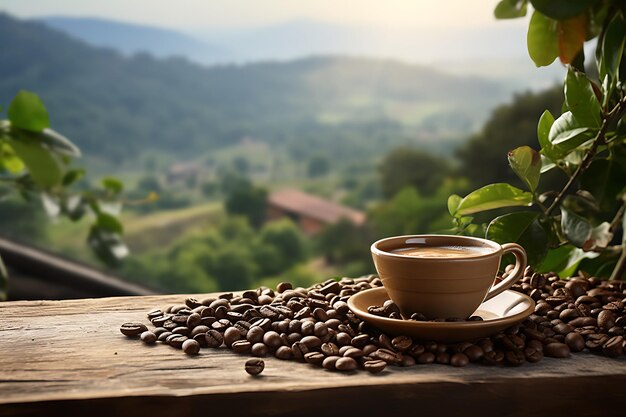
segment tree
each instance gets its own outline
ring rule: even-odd
[[[626,243],[624,231],[626,224],[626,129],[624,125],[626,110],[626,61],[623,56],[626,40],[626,12],[622,1],[588,2],[554,0],[550,2],[530,0],[535,9],[529,23],[527,41],[529,55],[538,67],[549,65],[557,58],[568,68],[564,83],[564,102],[556,117],[546,109],[538,120],[537,133],[540,151],[524,145],[508,152],[508,162],[524,189],[502,182],[484,186],[463,197],[452,195],[448,200],[448,207],[460,233],[471,232],[481,229],[472,221],[475,214],[495,209],[512,208],[511,212],[494,218],[486,227],[486,237],[499,242],[518,242],[526,249],[531,264],[542,270],[555,270],[565,277],[575,273],[585,259],[594,259],[590,273],[612,270],[611,279],[621,279],[626,273]],[[502,0],[495,9],[496,17],[511,18],[526,15],[527,0]],[[597,38],[595,58],[599,83],[585,73],[584,42]],[[544,174],[552,170],[561,170],[568,180],[558,189],[545,189]]]
[[[448,164],[445,160],[415,149],[404,147],[400,147],[388,154],[380,165],[381,183],[382,192],[388,199],[407,186],[411,186],[417,189],[422,195],[431,195],[436,192],[449,172]]]
[[[311,178],[315,178],[322,177],[328,174],[330,166],[327,156],[317,154],[319,155],[315,155],[309,159],[307,170],[308,176]]]
[[[299,230],[291,220],[287,219],[281,219],[265,224],[260,232],[259,241],[259,246],[274,248],[275,252],[281,255],[278,257],[274,256],[274,271],[267,274],[273,274],[282,271],[306,258],[306,251],[303,239]]]
[[[265,218],[266,209],[267,191],[265,188],[255,186],[248,182],[237,187],[228,194],[225,201],[225,208],[229,214],[245,216],[253,226],[258,227],[262,224]]]
[[[560,110],[563,100],[562,88],[555,87],[539,93],[530,92],[518,95],[514,99],[510,104],[501,105],[495,109],[481,131],[471,136],[457,153],[460,163],[457,173],[469,179],[472,187],[478,187],[483,184],[491,182],[515,182],[519,181],[502,156],[512,149],[522,146],[533,146],[536,141],[536,120],[546,108],[555,113]]]

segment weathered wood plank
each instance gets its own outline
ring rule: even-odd
[[[188,357],[179,350],[164,345],[146,346],[119,333],[120,324],[127,321],[147,321],[144,314],[151,308],[180,302],[185,296],[175,295],[60,301],[11,302],[0,305],[0,415],[126,415],[130,410],[143,409],[142,415],[170,415],[175,408],[178,416],[188,412],[229,411],[237,415],[312,415],[323,412],[326,416],[359,409],[371,412],[374,408],[388,407],[438,411],[461,412],[465,415],[490,415],[497,409],[503,415],[560,415],[569,410],[577,410],[577,415],[626,415],[626,397],[622,393],[626,378],[626,360],[605,358],[589,354],[579,354],[567,360],[546,359],[538,364],[527,364],[520,368],[496,368],[474,365],[461,369],[439,365],[419,366],[405,369],[393,368],[379,375],[371,375],[361,372],[349,375],[328,372],[308,365],[266,358],[266,369],[260,378],[249,377],[242,368],[246,358],[225,350],[204,350],[196,357]]]

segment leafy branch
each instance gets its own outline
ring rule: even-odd
[[[502,243],[513,241],[525,246],[530,263],[541,270],[557,270],[563,276],[574,274],[584,259],[594,259],[588,266],[592,273],[612,270],[611,279],[621,279],[626,272],[626,245],[624,239],[617,239],[619,229],[626,229],[624,202],[626,191],[623,180],[626,176],[626,129],[624,117],[626,110],[626,62],[623,58],[626,39],[625,10],[619,1],[517,0],[502,0],[494,10],[497,18],[514,18],[526,15],[530,4],[534,9],[529,24],[527,40],[529,55],[537,66],[548,66],[557,58],[568,68],[564,83],[565,100],[561,116],[556,118],[546,109],[537,125],[539,152],[526,146],[511,150],[508,155],[509,164],[528,191],[506,184],[491,184],[474,191],[463,198],[454,194],[449,198],[448,207],[459,233],[474,234],[484,230],[485,237]],[[595,62],[599,79],[598,85],[585,74],[584,43],[598,37]],[[540,190],[540,180],[543,174],[557,168],[563,171],[569,178],[560,190]],[[496,209],[510,209],[515,207],[515,211],[500,215],[487,224],[474,224],[470,215]]]
[[[73,159],[81,156],[80,150],[69,139],[50,128],[49,117],[47,110],[37,95],[26,91],[20,91],[11,102],[7,110],[7,120],[0,120],[0,185],[10,191],[18,192],[27,199],[34,197],[40,199],[46,211],[51,217],[64,216],[73,221],[77,221],[87,216],[93,219],[87,238],[88,244],[98,257],[108,263],[116,263],[127,255],[128,251],[122,239],[123,227],[118,218],[121,207],[120,195],[123,190],[123,184],[117,179],[110,177],[104,178],[98,188],[78,191],[71,189],[86,174],[83,169],[71,167]],[[7,271],[0,258],[0,299],[5,297]]]

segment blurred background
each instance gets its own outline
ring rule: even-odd
[[[50,112],[52,127],[72,139],[85,154],[77,163],[90,173],[79,185],[86,187],[111,173],[125,182],[124,199],[133,202],[157,194],[157,202],[125,205],[122,217],[130,256],[116,267],[102,265],[85,245],[86,222],[49,219],[41,202],[26,202],[17,194],[0,200],[0,237],[64,257],[157,292],[202,292],[248,288],[288,280],[302,286],[334,276],[354,276],[374,272],[368,246],[379,237],[398,234],[444,232],[453,226],[445,204],[450,193],[464,194],[491,181],[521,184],[507,165],[506,152],[523,144],[537,148],[536,123],[544,108],[559,114],[564,68],[558,63],[537,70],[525,52],[527,19],[496,21],[492,13],[497,1],[358,0],[301,2],[282,0],[181,0],[174,2],[140,0],[96,2],[74,0],[0,1],[0,103],[5,106],[21,88],[37,92]]]

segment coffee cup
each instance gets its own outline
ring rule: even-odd
[[[413,313],[421,313],[429,319],[440,318],[467,318],[478,308],[481,303],[501,293],[513,285],[523,274],[527,262],[526,253],[522,247],[514,243],[499,244],[489,240],[472,237],[447,235],[410,235],[391,237],[379,240],[371,245],[372,257],[380,278],[390,298],[399,308],[403,316],[408,319]],[[504,280],[494,285],[502,256],[508,253],[514,254],[516,261],[515,267]]]

